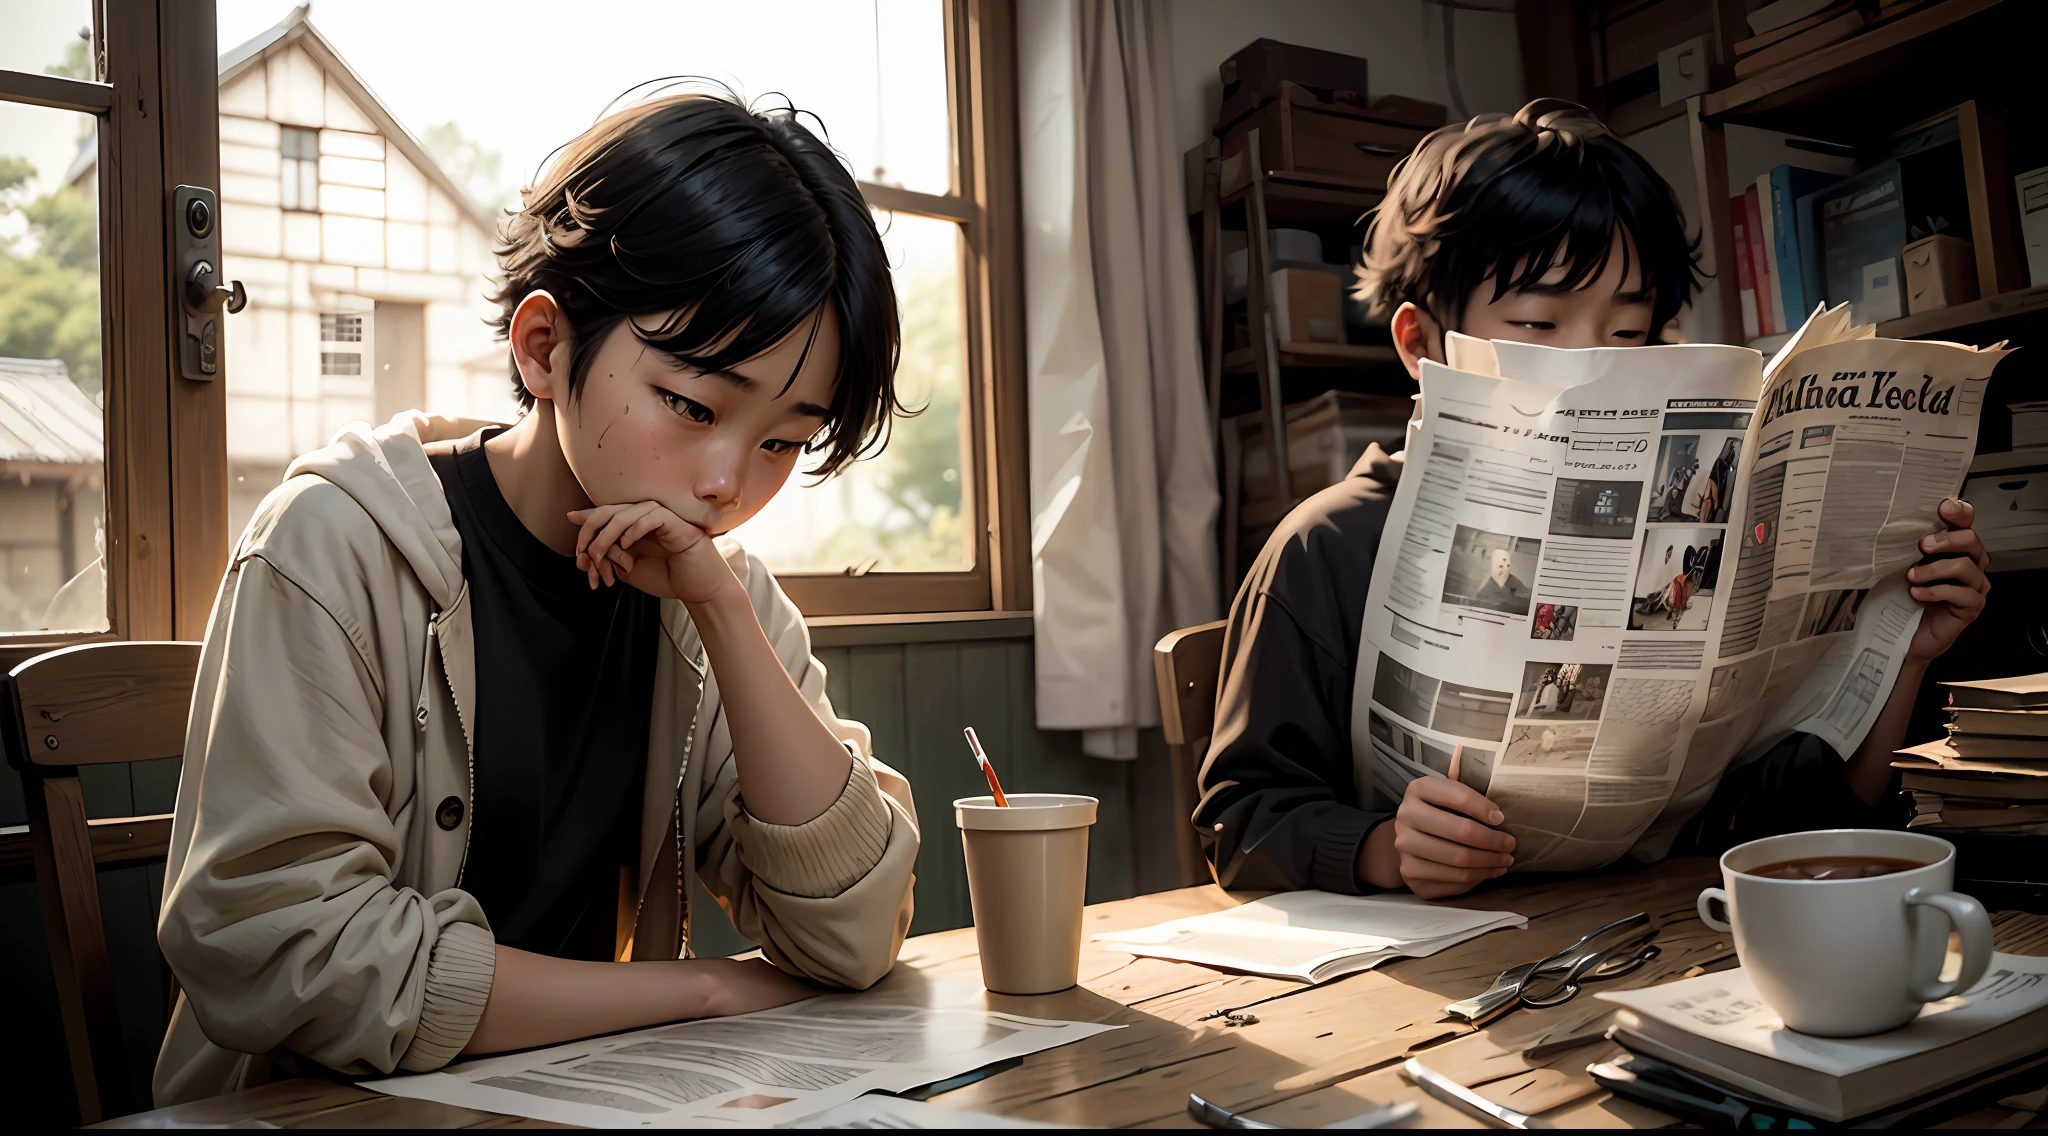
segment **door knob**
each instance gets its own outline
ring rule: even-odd
[[[185,297],[187,306],[197,311],[213,312],[223,308],[229,313],[238,313],[246,307],[247,297],[241,280],[231,281],[226,287],[215,283],[216,269],[210,261],[200,260],[192,267],[185,282]]]

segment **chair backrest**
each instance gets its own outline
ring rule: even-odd
[[[1174,810],[1180,821],[1175,825],[1177,861],[1183,885],[1193,885],[1211,877],[1191,820],[1198,799],[1197,779],[1213,724],[1226,621],[1218,621],[1174,631],[1161,638],[1153,650],[1163,733],[1173,759]]]
[[[169,846],[170,815],[87,820],[78,769],[87,766],[181,757],[201,644],[181,642],[90,643],[49,652],[20,663],[6,678],[4,719],[0,721],[9,763],[22,775],[29,824],[26,833],[0,833],[30,846],[82,1122],[90,1123],[128,1111],[131,1098],[96,876],[98,866],[161,859]]]

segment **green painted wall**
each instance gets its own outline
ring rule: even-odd
[[[1078,735],[1034,728],[1033,661],[1028,637],[849,645],[842,634],[816,652],[829,671],[828,691],[839,714],[868,724],[877,755],[911,779],[923,838],[917,870],[913,935],[971,923],[961,846],[951,807],[953,799],[987,792],[960,731],[972,724],[1010,791],[1076,792],[1097,796],[1103,804],[1090,846],[1089,901],[1098,902],[1176,886],[1162,751],[1150,744],[1138,763],[1106,762],[1080,754]],[[0,884],[0,973],[5,973],[6,1030],[0,1030],[0,1094],[14,1123],[75,1123],[62,1035],[34,883]],[[99,880],[138,1098],[142,1100],[163,1026],[161,968],[152,933],[163,879],[160,865],[103,872]],[[169,812],[176,796],[175,762],[85,770],[88,814],[97,817]],[[730,954],[750,949],[699,885],[695,930],[699,954]],[[12,770],[0,768],[0,827],[25,824],[20,782]]]

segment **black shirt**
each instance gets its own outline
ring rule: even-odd
[[[1371,829],[1394,814],[1362,807],[1365,788],[1355,784],[1350,735],[1355,668],[1369,581],[1401,467],[1373,447],[1345,480],[1310,497],[1284,518],[1261,552],[1233,603],[1224,641],[1214,733],[1198,781],[1201,798],[1193,818],[1216,877],[1223,887],[1277,890],[1316,889],[1350,895],[1366,889],[1355,873],[1358,850]],[[1836,827],[1902,827],[1905,818],[1891,801],[1866,806],[1847,785],[1842,758],[1812,734],[1793,734],[1755,761],[1725,773],[1712,801],[1681,832],[1670,854],[1714,854],[1747,840],[1789,831]]]
[[[499,944],[565,958],[609,959],[613,956],[620,866],[635,859],[659,628],[659,601],[624,584],[592,590],[572,559],[549,549],[519,520],[497,487],[481,443],[493,429],[448,446],[428,449],[460,535],[474,628],[477,690],[470,841],[461,883],[480,902]]]

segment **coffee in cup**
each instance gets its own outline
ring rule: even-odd
[[[1048,993],[1073,987],[1077,980],[1087,876],[1088,829],[1096,820],[1098,799],[1082,795],[1009,793],[1007,806],[998,806],[990,795],[955,800],[956,822],[961,829],[973,916],[985,987],[993,992],[1024,995]]]
[[[1697,902],[1699,916],[1712,929],[1733,933],[1738,958],[1754,985],[1790,1029],[1817,1036],[1846,1037],[1879,1033],[1911,1022],[1923,1004],[1966,991],[1980,980],[1991,959],[1992,928],[1983,907],[1970,897],[1953,891],[1955,850],[1949,842],[1923,834],[1882,830],[1840,829],[1770,837],[1737,846],[1720,857],[1724,887],[1704,889]],[[1951,925],[1962,937],[1962,966],[1955,981],[1940,981]],[[1713,913],[1716,902],[1726,907],[1726,922]]]

